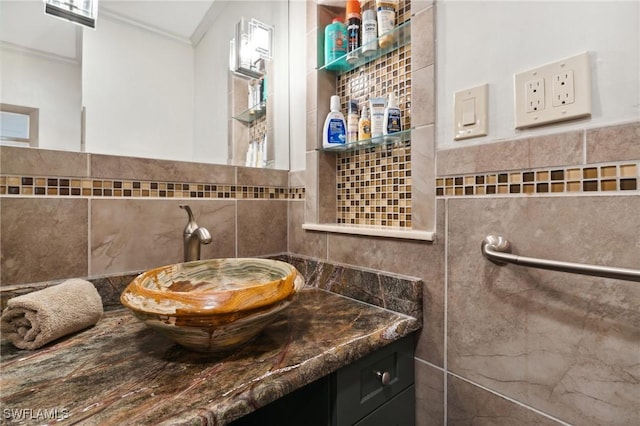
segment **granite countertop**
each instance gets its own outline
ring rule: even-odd
[[[225,355],[203,354],[187,351],[135,319],[127,310],[121,309],[107,312],[97,325],[33,352],[18,350],[5,340],[1,341],[0,386],[3,424],[42,424],[57,419],[62,423],[105,424],[192,424],[223,425],[253,411],[366,355],[417,330],[421,326],[417,319],[320,289],[308,288],[300,292],[299,296],[278,319],[249,344]]]

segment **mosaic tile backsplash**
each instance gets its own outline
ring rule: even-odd
[[[410,141],[401,146],[368,148],[340,154],[337,159],[337,223],[411,228],[411,150]],[[360,67],[337,77],[337,94],[341,97],[343,111],[346,111],[349,100],[357,99],[360,111],[368,103],[369,99],[377,97],[388,97],[389,93],[394,93],[401,111],[403,129],[411,129],[411,46],[408,44]],[[397,25],[402,24],[410,19],[411,1],[400,1],[397,16]]]
[[[410,146],[362,149],[348,154],[339,155],[337,162],[337,189],[338,223],[400,227],[411,228],[411,154]]]

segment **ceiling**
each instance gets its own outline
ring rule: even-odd
[[[97,29],[101,14],[144,26],[183,39],[190,39],[207,13],[214,1],[210,0],[120,0],[99,0],[99,7]]]
[[[45,15],[42,0],[0,0],[0,40],[6,48],[17,47],[53,55],[59,58],[77,61],[80,55],[78,42],[79,26]],[[95,31],[99,31],[101,19],[114,19],[160,33],[194,45],[192,40],[197,39],[206,28],[200,27],[200,23],[207,24],[207,15],[215,16],[214,0],[99,0],[99,8]],[[218,1],[216,6],[225,2]]]

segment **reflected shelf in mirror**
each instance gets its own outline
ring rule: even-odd
[[[263,101],[234,116],[233,118],[241,122],[246,124],[250,124],[256,121],[261,118],[265,115],[267,110],[266,105],[266,101]]]

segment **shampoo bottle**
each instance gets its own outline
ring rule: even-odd
[[[325,121],[323,129],[323,148],[329,148],[345,144],[346,140],[346,125],[344,116],[340,110],[340,97],[336,95],[332,95],[330,103],[330,111]]]
[[[384,111],[383,124],[383,134],[387,135],[395,133],[402,131],[401,118],[401,112],[397,105],[396,97],[394,93],[390,93],[388,101],[387,106]]]

